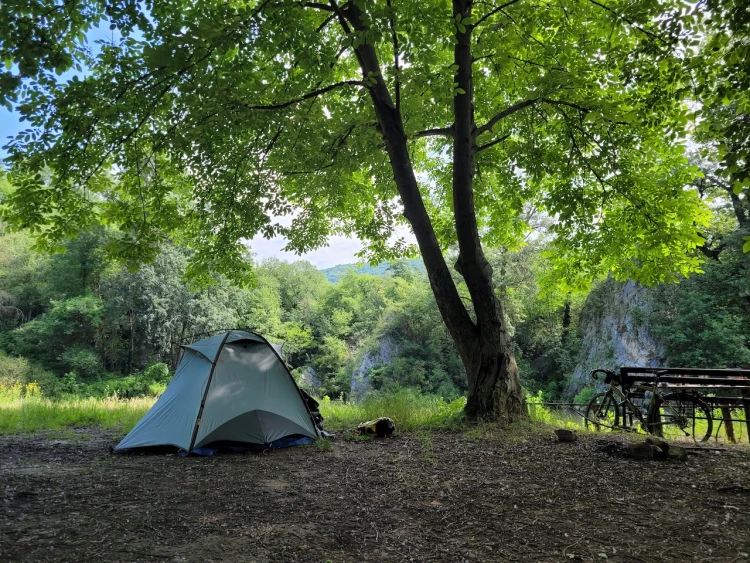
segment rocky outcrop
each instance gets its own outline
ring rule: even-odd
[[[302,372],[300,375],[299,383],[303,385],[303,386],[316,392],[321,388],[322,384],[320,378],[315,370],[311,366],[307,366],[302,368]]]
[[[350,397],[353,400],[360,400],[372,387],[370,383],[369,371],[373,368],[382,365],[386,365],[391,363],[394,357],[398,354],[399,348],[395,341],[389,336],[385,336],[379,341],[376,349],[365,354],[358,366],[354,371],[351,382]]]
[[[619,282],[608,278],[590,293],[582,312],[579,328],[582,340],[578,363],[571,378],[568,394],[571,399],[584,386],[590,385],[589,374],[595,368],[611,369],[622,366],[645,366],[656,367],[664,365],[665,355],[663,347],[648,327],[648,317],[652,308],[649,302],[649,289],[634,282]]]

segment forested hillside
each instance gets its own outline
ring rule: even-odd
[[[321,270],[330,282],[335,283],[349,271],[354,271],[361,274],[382,275],[387,275],[390,268],[390,262],[381,262],[374,266],[367,264],[341,264]],[[424,265],[421,259],[411,259],[407,261],[413,269],[423,272],[425,271]]]
[[[441,319],[423,269],[409,259],[380,265],[377,269],[336,268],[336,284],[306,261],[289,263],[271,259],[254,264],[255,285],[242,288],[217,275],[212,285],[193,287],[184,279],[190,251],[172,244],[164,244],[154,262],[133,271],[104,259],[108,234],[101,228],[67,241],[63,252],[47,256],[32,250],[33,240],[27,231],[0,233],[0,384],[38,382],[44,394],[133,395],[158,393],[165,385],[178,358],[179,345],[222,329],[245,326],[281,343],[299,382],[321,394],[358,398],[370,390],[407,387],[453,399],[467,391],[464,369]],[[678,283],[647,288],[606,279],[588,293],[564,293],[553,288],[543,237],[514,252],[495,248],[487,252],[495,273],[496,293],[503,299],[525,389],[532,394],[541,391],[547,399],[586,397],[587,373],[594,367],[639,363],[725,367],[750,365],[750,283],[748,255],[741,253],[743,201],[714,197],[714,221],[705,248],[705,272]],[[3,194],[13,189],[3,178]],[[456,275],[463,296],[467,291]]]

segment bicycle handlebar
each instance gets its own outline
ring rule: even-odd
[[[598,380],[599,379],[597,374],[600,372],[604,374],[607,382],[611,380],[611,378],[617,377],[615,373],[608,370],[602,369],[596,369],[591,372],[591,376],[594,380]]]

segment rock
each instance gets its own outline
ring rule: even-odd
[[[599,440],[593,447],[594,450],[611,455],[615,455],[625,457],[627,454],[627,448],[625,444],[618,442],[609,441],[605,440]]]
[[[556,429],[555,432],[560,442],[573,442],[577,441],[577,436],[576,432],[571,430],[565,429]]]
[[[688,454],[687,450],[681,447],[673,446],[669,450],[668,455],[670,459],[675,459],[681,461],[687,460]]]
[[[370,379],[370,370],[378,366],[385,365],[390,365],[400,350],[399,346],[395,340],[388,336],[384,336],[378,343],[378,348],[367,353],[362,359],[359,365],[355,370],[352,376],[350,387],[350,397],[355,401],[363,399],[367,392],[372,389],[372,383]]]
[[[628,454],[631,458],[639,460],[650,460],[654,458],[654,449],[650,444],[637,442],[638,443],[630,443],[628,446]]]
[[[631,281],[620,283],[609,277],[589,294],[580,316],[579,329],[582,339],[579,355],[579,362],[573,371],[566,395],[572,398],[582,388],[593,385],[589,374],[593,368],[606,368],[613,369],[620,366],[639,366],[658,367],[663,365],[666,354],[662,341],[652,331],[648,322],[648,312],[652,310],[651,302],[654,290]],[[604,382],[600,378],[599,387]]]
[[[669,454],[670,445],[665,441],[655,437],[650,436],[645,439],[646,443],[659,448],[665,454]]]

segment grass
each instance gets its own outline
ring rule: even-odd
[[[98,427],[106,429],[116,428],[123,432],[128,432],[156,401],[153,397],[122,399],[116,397],[102,398],[80,398],[52,399],[44,398],[33,383],[26,386],[0,387],[0,434],[61,430],[72,427]],[[407,389],[387,394],[374,393],[362,402],[333,401],[326,397],[320,402],[320,410],[325,419],[325,428],[330,431],[352,429],[362,422],[384,416],[392,418],[398,431],[422,431],[454,428],[461,424],[464,398],[449,403],[438,397],[420,395]]]
[[[382,417],[389,417],[394,421],[397,431],[437,430],[454,428],[461,424],[465,399],[461,398],[448,403],[440,397],[420,395],[410,390],[405,389],[389,393],[372,393],[364,401],[356,403],[347,401],[333,401],[326,397],[320,402],[320,413],[325,418],[325,428],[331,431],[352,429],[362,422]]]
[[[359,423],[384,416],[393,418],[397,431],[417,434],[423,445],[425,460],[429,461],[431,438],[430,432],[444,430],[463,430],[466,438],[473,440],[512,439],[519,438],[534,430],[539,431],[539,425],[584,430],[581,418],[572,413],[545,407],[537,397],[528,397],[530,422],[507,426],[490,423],[466,424],[463,418],[464,398],[448,402],[439,397],[420,395],[410,390],[400,390],[390,393],[373,393],[361,402],[337,401],[324,397],[320,402],[320,412],[325,417],[325,429],[334,432],[355,428]],[[152,397],[121,399],[116,397],[49,399],[42,396],[38,386],[32,383],[27,385],[0,386],[0,434],[6,434],[52,430],[64,435],[72,428],[96,427],[127,432],[139,421],[156,400]],[[735,423],[735,433],[740,443],[747,441],[743,423]],[[326,441],[315,446],[325,452],[331,445]],[[723,424],[719,439],[726,439]],[[715,433],[720,420],[718,416],[714,421]],[[733,416],[742,416],[735,410]]]
[[[88,398],[82,399],[52,400],[39,397],[24,397],[16,399],[0,401],[0,434],[7,434],[25,432],[37,432],[43,430],[61,430],[71,427],[98,427],[106,429],[117,428],[124,432],[129,431],[142,417],[154,403],[155,398],[136,398],[123,400],[115,398],[102,399]]]

